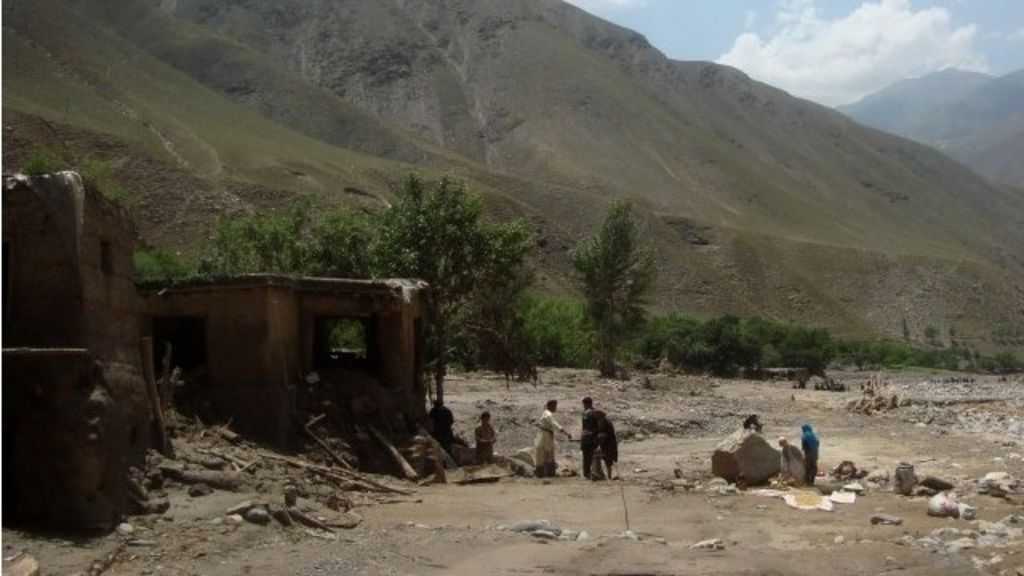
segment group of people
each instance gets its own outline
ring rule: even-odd
[[[614,475],[614,466],[618,461],[618,441],[614,426],[605,412],[595,409],[592,398],[586,397],[582,399],[583,409],[581,424],[581,432],[579,440],[582,454],[582,473],[584,477],[593,480],[612,479]],[[535,476],[540,477],[551,477],[557,475],[557,466],[555,458],[555,433],[560,432],[572,442],[572,435],[563,428],[556,420],[557,400],[549,400],[537,424],[539,431],[535,441]]]
[[[582,454],[582,476],[592,480],[613,479],[615,465],[618,461],[618,441],[615,428],[605,412],[595,409],[592,397],[585,397],[582,401],[583,408],[579,441]],[[800,449],[795,446],[785,437],[778,438],[781,454],[781,478],[784,483],[799,485],[813,485],[817,476],[820,442],[809,422],[802,425]],[[557,475],[556,450],[556,434],[562,434],[571,442],[574,437],[555,419],[559,403],[555,400],[549,400],[536,424],[538,431],[534,444],[535,476],[542,478]],[[453,432],[454,418],[452,412],[438,399],[429,414],[433,428],[433,436],[448,455],[456,443],[466,444]],[[491,423],[491,414],[484,410],[474,431],[476,464],[493,464],[497,434]],[[751,415],[742,424],[745,429],[758,433],[762,432],[762,423],[757,415]]]
[[[595,480],[614,478],[614,466],[618,460],[618,441],[614,426],[605,412],[595,409],[592,397],[585,397],[582,402],[583,410],[579,442],[581,447],[584,477]],[[554,418],[558,408],[557,400],[549,400],[536,424],[538,431],[534,444],[535,476],[540,477],[551,477],[557,475],[556,450],[556,434],[563,434],[570,441],[574,440],[571,434]],[[454,416],[441,400],[436,400],[429,414],[434,438],[446,453],[451,454],[454,444],[463,443],[453,432]],[[497,434],[491,423],[491,414],[486,411],[481,414],[474,435],[476,464],[492,464]]]

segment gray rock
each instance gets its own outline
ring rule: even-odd
[[[229,514],[224,517],[229,523],[234,524],[240,524],[245,521],[241,514]]]
[[[535,530],[528,533],[533,537],[541,539],[552,540],[559,538],[559,534],[549,530]]]
[[[119,523],[116,528],[116,531],[120,536],[127,537],[134,535],[135,529],[133,525],[126,522]]]
[[[209,495],[213,493],[213,489],[206,484],[202,483],[198,483],[190,486],[188,490],[189,497],[200,497]]]
[[[947,553],[958,553],[964,550],[974,549],[976,546],[975,540],[965,537],[947,543],[945,549]]]
[[[771,446],[765,438],[759,434],[740,429],[725,439],[717,446],[712,455],[712,474],[733,483],[742,478],[749,485],[762,485],[781,472],[780,452]]]
[[[269,523],[271,519],[270,513],[264,508],[260,506],[254,506],[246,511],[244,514],[244,519],[252,524],[265,525]]]
[[[872,516],[870,521],[872,525],[900,525],[904,522],[902,518],[894,515],[882,513],[884,514],[876,514]]]

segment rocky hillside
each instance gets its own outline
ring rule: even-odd
[[[841,110],[859,122],[933,146],[949,154],[992,180],[1024,188],[1024,70],[996,78],[982,74],[953,70],[947,70],[916,79],[902,81]]]
[[[1024,318],[1024,197],[988,183],[928,148],[860,126],[836,112],[789,96],[725,66],[668,60],[634,32],[609,24],[558,0],[242,0],[228,3],[211,0],[41,1],[4,4],[4,167],[18,164],[37,146],[53,147],[73,162],[103,161],[137,194],[130,201],[148,241],[186,248],[195,243],[217,214],[279,206],[300,195],[328,204],[356,204],[371,210],[387,201],[403,172],[415,168],[433,176],[450,170],[466,178],[497,216],[524,215],[538,239],[543,275],[550,290],[568,290],[567,249],[598,222],[611,197],[629,197],[641,208],[662,258],[658,306],[701,314],[729,311],[825,324],[845,333],[901,333],[903,317],[917,334],[929,323],[983,336],[1010,313]]]

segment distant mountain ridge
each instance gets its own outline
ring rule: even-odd
[[[933,146],[948,153],[984,175],[996,181],[1024,188],[1024,74],[1024,70],[998,77],[951,69],[934,73],[920,78],[901,81],[840,110],[859,122]]]
[[[569,291],[568,248],[598,223],[611,197],[634,200],[662,254],[657,306],[705,314],[759,314],[834,327],[840,333],[900,335],[903,317],[914,327],[956,325],[958,334],[979,333],[1024,309],[1024,261],[1016,248],[1024,244],[1024,198],[987,182],[928,148],[861,127],[834,111],[790,96],[732,69],[710,63],[672,61],[650,46],[643,37],[556,0],[160,0],[41,0],[4,5],[5,166],[16,164],[36,145],[56,147],[69,156],[107,161],[138,195],[131,206],[147,241],[185,249],[199,241],[217,215],[277,207],[304,195],[327,205],[354,205],[369,210],[388,202],[402,173],[419,169],[429,177],[453,171],[484,196],[492,215],[526,217],[536,235],[547,290]]]

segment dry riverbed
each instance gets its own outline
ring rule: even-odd
[[[330,533],[232,521],[224,512],[242,500],[276,498],[277,484],[257,482],[245,491],[189,496],[187,489],[169,490],[170,509],[163,515],[131,518],[133,546],[123,546],[128,537],[115,533],[96,539],[71,539],[3,530],[4,558],[26,553],[39,560],[42,574],[88,573],[91,563],[117,553],[106,574],[620,574],[921,574],[1024,574],[1024,494],[998,498],[977,493],[979,477],[996,470],[1024,479],[1024,444],[1017,431],[1024,383],[979,376],[975,386],[993,401],[962,403],[978,396],[968,385],[947,386],[924,374],[885,378],[885,390],[912,399],[908,406],[871,416],[846,411],[868,374],[836,375],[853,386],[845,393],[793,390],[787,382],[758,382],[656,374],[625,381],[601,380],[591,371],[544,370],[539,385],[505,382],[489,374],[458,375],[448,383],[448,401],[457,418],[457,429],[470,438],[479,411],[489,410],[499,434],[498,453],[509,455],[532,443],[532,422],[548,399],[560,400],[559,420],[575,434],[579,431],[580,399],[589,394],[616,424],[621,437],[619,481],[592,483],[576,476],[544,480],[511,477],[492,484],[420,486],[392,479],[388,484],[415,492],[411,496],[351,495],[350,515],[362,520],[353,528]],[[899,497],[886,488],[870,488],[851,505],[838,504],[833,512],[795,510],[781,500],[732,490],[710,476],[710,450],[751,412],[761,414],[767,437],[797,436],[800,423],[812,422],[822,440],[821,469],[849,459],[866,470],[893,470],[899,461],[914,463],[919,476],[932,475],[955,483],[962,500],[977,508],[977,521],[927,517],[927,497]],[[578,444],[559,442],[560,466],[579,468]],[[522,522],[545,520],[551,529],[539,534],[510,530]],[[902,525],[873,525],[870,518],[882,512],[900,517]]]

